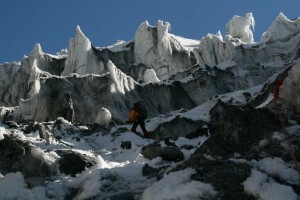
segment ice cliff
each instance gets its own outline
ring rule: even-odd
[[[118,122],[125,122],[129,107],[137,100],[143,100],[147,106],[151,107],[150,116],[155,116],[159,114],[182,108],[189,109],[201,104],[214,95],[227,93],[238,90],[242,90],[262,84],[272,76],[291,64],[296,62],[299,57],[300,30],[299,19],[289,20],[281,12],[268,30],[264,34],[259,42],[253,42],[254,17],[248,12],[245,17],[235,16],[227,23],[228,33],[224,38],[219,31],[217,34],[209,34],[199,40],[190,40],[169,33],[171,24],[159,20],[155,26],[151,26],[147,21],[141,23],[136,32],[133,40],[126,42],[121,42],[109,47],[94,47],[78,25],[74,38],[70,39],[67,55],[63,56],[59,55],[55,56],[43,52],[39,44],[35,45],[34,50],[19,63],[7,63],[0,65],[0,106],[15,107],[15,116],[18,121],[27,120],[43,121],[48,120],[54,120],[61,115],[61,106],[73,113],[74,120],[81,123],[92,123],[95,119],[100,108],[104,107],[111,111],[113,119]],[[298,106],[298,100],[289,100]],[[297,70],[297,64],[292,68]]]

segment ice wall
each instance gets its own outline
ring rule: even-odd
[[[243,39],[249,32],[254,23],[253,15],[247,14],[246,17],[234,17],[229,24],[236,25],[223,39],[222,33],[209,34],[200,41],[193,41],[169,34],[170,24],[159,21],[155,27],[150,26],[147,22],[142,23],[136,33],[134,41],[125,44],[115,52],[105,48],[94,48],[89,40],[77,26],[75,38],[71,39],[67,58],[52,56],[43,52],[40,45],[36,44],[29,56],[23,58],[21,63],[7,63],[0,66],[0,106],[15,106],[20,105],[22,119],[43,121],[48,120],[54,120],[58,117],[66,96],[70,95],[74,106],[75,118],[78,122],[91,123],[95,120],[97,113],[101,107],[105,107],[111,111],[113,118],[119,121],[126,119],[129,109],[136,100],[143,100],[151,109],[151,116],[181,108],[189,108],[201,104],[214,95],[245,89],[262,83],[266,80],[300,56],[299,20],[288,20],[281,13],[266,34],[272,36],[260,43],[248,44],[251,38]],[[281,34],[275,30],[284,28],[290,30]],[[292,106],[299,100],[287,99]],[[142,81],[148,84],[140,84],[133,80],[133,73],[135,80]],[[197,57],[197,65],[192,58]],[[176,79],[166,80],[171,77],[176,77]],[[240,31],[246,35],[239,35]],[[291,85],[298,83],[294,81]]]
[[[247,13],[245,17],[234,16],[227,25],[228,30],[228,34],[223,38],[220,33],[214,34],[209,34],[201,39],[200,43],[197,50],[193,50],[197,59],[197,63],[202,66],[216,67],[220,69],[230,70],[232,67],[237,66],[246,73],[253,68],[260,67],[266,68],[281,69],[285,63],[296,58],[298,56],[300,41],[300,19],[288,20],[281,12],[279,15],[268,30],[268,31],[263,34],[261,41],[253,44],[251,27],[254,26],[254,19],[251,13]]]

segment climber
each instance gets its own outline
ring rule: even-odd
[[[149,134],[145,127],[145,123],[144,121],[147,117],[148,114],[146,108],[140,103],[142,102],[136,102],[133,107],[130,111],[129,118],[127,122],[132,123],[133,123],[133,125],[131,129],[132,132],[137,133],[136,129],[139,124],[143,132],[144,136],[144,137],[148,138],[149,136]]]

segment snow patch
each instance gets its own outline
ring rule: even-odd
[[[129,44],[129,43],[133,41],[126,42],[123,40],[116,40],[118,41],[114,44],[103,48],[99,47],[97,47],[97,49],[101,49],[100,50],[105,48],[111,50],[109,51],[117,52],[125,50],[127,50],[125,46]]]
[[[244,159],[240,159],[230,158],[229,160],[239,164],[246,164],[248,165],[264,171],[269,175],[275,177],[279,177],[280,179],[285,181],[291,184],[299,184],[300,182],[300,177],[297,171],[295,169],[294,170],[290,164],[284,162],[281,158],[276,157],[272,158],[268,157],[258,161],[254,160],[254,159],[250,161]]]
[[[271,179],[269,179],[267,175],[263,173],[256,170],[252,169],[251,174],[251,176],[246,179],[247,180],[243,182],[245,192],[253,196],[262,200],[281,200],[286,199],[293,200],[297,200],[297,195],[290,186],[281,185],[281,184],[275,182]]]
[[[213,187],[209,184],[203,183],[199,181],[192,181],[189,177],[197,172],[193,169],[187,169],[180,171],[171,173],[163,176],[165,177],[159,181],[155,183],[144,191],[142,199],[145,200],[169,199],[194,199],[211,198],[216,197],[217,193]]]
[[[200,42],[200,40],[196,40],[185,38],[171,34],[168,34],[172,37],[177,40],[184,49],[189,52],[193,51],[196,47],[197,48]]]
[[[280,158],[277,157],[273,158],[265,158],[261,160],[257,163],[259,168],[263,170],[268,174],[272,176],[277,176],[281,178],[281,179],[293,184],[297,184],[300,183],[300,178],[298,172],[290,167],[287,163],[286,163]]]
[[[6,129],[5,128],[0,126],[0,140],[3,140],[4,138],[4,134],[6,134]]]
[[[196,121],[197,120],[208,121],[206,122],[210,121],[210,111],[211,109],[215,104],[217,102],[213,101],[206,101],[206,102],[184,113],[181,113],[180,116],[182,117]]]
[[[262,103],[256,107],[256,109],[263,108],[269,104],[274,98],[273,94],[269,94],[268,98]]]
[[[24,200],[31,199],[48,199],[45,194],[45,188],[43,187],[35,187],[31,189],[28,189],[23,176],[20,172],[15,172],[17,173],[11,173],[7,174],[2,178],[0,178],[0,199],[26,199]]]

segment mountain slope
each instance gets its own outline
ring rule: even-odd
[[[224,37],[219,33],[207,35],[199,40],[193,40],[170,34],[170,23],[158,21],[156,26],[152,26],[146,21],[139,26],[133,40],[126,42],[122,41],[107,47],[94,47],[78,26],[74,38],[69,41],[68,52],[62,55],[51,55],[43,52],[39,44],[35,45],[34,50],[19,63],[7,63],[0,66],[0,167],[0,198],[17,199],[21,197],[25,199],[225,199],[300,199],[300,178],[297,163],[300,159],[300,98],[299,94],[300,56],[299,19],[289,20],[281,12],[258,43],[253,42],[252,28],[255,20],[250,12],[244,17],[234,16],[227,25],[229,34]],[[145,125],[151,136],[147,139],[130,131],[131,125],[126,123],[129,110],[134,103],[142,100],[148,111],[149,116]],[[104,107],[112,114],[112,122],[106,127],[93,122]],[[283,83],[279,89],[279,100],[274,94],[279,82]]]

